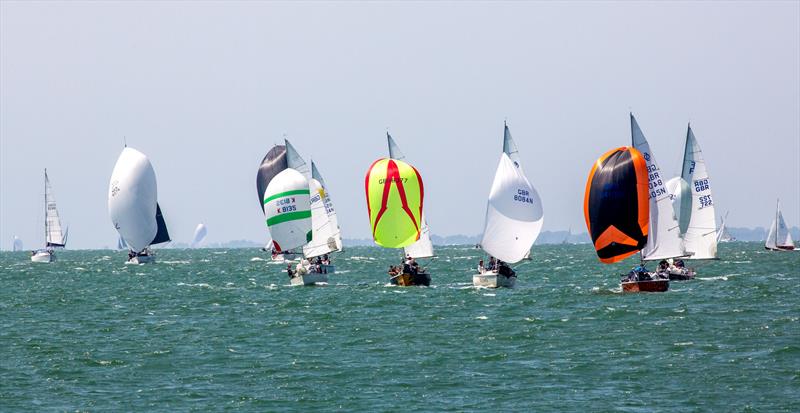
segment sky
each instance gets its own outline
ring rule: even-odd
[[[666,175],[679,175],[687,126],[690,121],[707,163],[717,215],[730,211],[728,224],[735,227],[769,226],[778,197],[789,226],[800,225],[800,2],[285,2],[22,2],[0,1],[0,248],[9,249],[15,234],[30,248],[43,244],[43,169],[47,167],[63,221],[70,226],[69,248],[98,248],[115,245],[117,236],[107,212],[109,176],[125,143],[149,155],[158,179],[158,198],[174,241],[188,243],[198,222],[207,223],[209,243],[240,239],[267,241],[268,234],[256,195],[255,174],[264,154],[285,135],[306,159],[313,158],[325,179],[345,238],[370,238],[363,180],[371,161],[387,155],[385,135],[387,128],[425,181],[425,212],[434,235],[478,234],[482,231],[486,200],[502,148],[503,121],[507,119],[528,177],[540,193],[545,211],[544,230],[586,231],[582,208],[586,180],[593,161],[610,148],[630,145],[629,111],[633,111]]]

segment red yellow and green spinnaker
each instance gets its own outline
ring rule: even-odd
[[[419,239],[422,225],[422,217],[424,190],[422,179],[418,171],[412,166],[405,162],[389,158],[383,158],[376,161],[370,166],[365,179],[365,188],[371,228],[374,241],[381,246],[389,248],[400,248],[410,245]]]

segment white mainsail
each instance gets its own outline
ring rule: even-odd
[[[780,210],[779,200],[776,205],[776,213],[772,223],[764,246],[769,249],[781,249],[794,248],[794,242]]]
[[[207,226],[201,222],[197,226],[194,232],[193,239],[191,243],[191,247],[194,248],[200,245],[200,243],[204,240],[207,235]]]
[[[308,166],[304,160],[293,146],[288,140],[289,139],[284,139],[286,148],[286,157],[288,168],[292,168],[304,175],[307,179],[311,179],[311,174],[310,170]]]
[[[691,195],[691,202],[688,211],[689,218],[688,226],[683,237],[685,250],[690,259],[717,259],[716,218],[707,167],[700,148],[690,126],[689,125],[687,132],[682,172],[681,177],[688,185],[688,189]],[[682,221],[687,213],[682,204],[680,219]]]
[[[266,222],[270,232],[275,250],[279,252],[286,251],[303,246],[311,240],[312,232],[309,189],[308,180],[299,172],[291,168],[287,168],[276,175],[269,183],[264,194],[264,210],[267,218]]]
[[[114,226],[130,249],[139,253],[152,244],[169,241],[169,236],[157,202],[157,186],[155,172],[147,156],[133,148],[125,147],[120,155],[114,167],[110,181],[108,197],[108,207],[110,217]]]
[[[337,216],[330,194],[329,189],[322,176],[316,167],[315,163],[312,160],[311,164],[312,168],[312,178],[317,180],[320,184],[324,193],[323,200],[326,212],[331,226],[334,230],[334,237],[336,245],[336,251],[341,251],[343,248],[342,238]]]
[[[310,242],[303,246],[303,254],[306,258],[310,258],[319,256],[340,250],[341,243],[337,243],[338,228],[334,226],[329,217],[326,206],[326,202],[327,194],[322,184],[316,179],[312,178],[309,182],[312,231],[312,238]]]
[[[641,252],[644,260],[659,260],[669,258],[680,257],[686,255],[683,247],[679,228],[667,188],[649,145],[635,118],[630,113],[632,143],[635,148],[641,152],[646,162],[649,178],[649,186],[650,218],[648,240],[646,245]]]
[[[529,182],[519,167],[512,160],[504,151],[501,156],[490,193],[487,208],[483,236],[480,244],[483,250],[492,256],[509,263],[514,263],[522,260],[530,253],[530,249],[540,233],[543,222],[543,213],[541,201],[537,192]]]
[[[66,233],[62,230],[62,226],[56,205],[56,202],[46,169],[45,170],[45,221],[46,243],[46,247],[64,247],[66,244]]]
[[[435,256],[432,242],[430,238],[430,229],[427,223],[424,211],[423,212],[421,220],[422,221],[422,225],[420,229],[420,238],[414,243],[404,248],[404,255],[416,258],[427,258]],[[405,157],[399,147],[389,133],[387,131],[387,138],[390,158],[404,161]]]

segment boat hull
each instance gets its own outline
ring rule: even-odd
[[[431,281],[431,277],[429,273],[425,273],[411,274],[405,273],[394,277],[389,280],[392,285],[403,286],[429,286]]]
[[[487,273],[489,274],[477,274],[473,275],[473,285],[477,287],[496,288],[504,287],[507,288],[514,288],[517,276],[507,277],[509,276]]]
[[[134,265],[151,263],[155,263],[156,259],[157,258],[153,255],[143,255],[139,256],[136,256],[127,260],[125,264],[130,264]]]
[[[621,287],[623,292],[666,292],[669,288],[669,280],[663,279],[658,280],[632,281],[621,282]]]
[[[765,247],[766,250],[775,251],[791,251],[795,250],[795,247],[793,246],[780,246],[773,248]]]
[[[328,279],[327,274],[313,273],[310,273],[302,275],[297,275],[291,278],[290,283],[294,286],[298,286],[303,285],[308,286],[315,285],[318,283],[327,283]]]
[[[48,263],[56,261],[56,257],[54,253],[50,251],[38,251],[31,256],[31,261],[41,263]]]
[[[675,271],[669,271],[668,276],[670,281],[685,281],[694,279],[696,274],[693,270],[689,270],[685,272]]]

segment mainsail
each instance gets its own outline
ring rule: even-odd
[[[503,149],[488,200],[483,235],[480,244],[483,250],[492,256],[509,263],[515,263],[529,257],[531,247],[540,233],[543,223],[543,209],[539,194],[524,174],[516,145],[511,136],[508,126],[504,123],[504,136]]]
[[[705,162],[700,148],[690,126],[687,131],[681,180],[687,183],[690,194],[689,208],[681,204],[680,220],[682,225],[684,218],[688,215],[688,226],[683,237],[686,254],[692,259],[717,259],[717,235],[714,206],[709,178]]]
[[[266,222],[272,237],[274,247],[277,252],[287,251],[304,245],[310,241],[312,236],[309,188],[308,180],[299,172],[291,168],[287,168],[275,176],[269,183],[264,194],[264,207],[267,218]]]
[[[607,264],[621,261],[646,247],[651,213],[650,209],[647,166],[644,156],[637,149],[630,147],[622,147],[606,152],[597,160],[590,171],[586,186],[584,201],[584,214],[588,231],[600,261]]]
[[[310,196],[310,202],[312,226],[312,240],[303,247],[303,255],[307,258],[315,257],[341,250],[342,246],[341,235],[333,205],[323,179],[314,162],[311,162],[312,177],[309,182]]]
[[[421,220],[422,224],[419,239],[414,243],[405,247],[404,248],[404,255],[416,258],[427,258],[435,256],[432,242],[430,236],[430,230],[425,217],[423,213]],[[396,160],[405,161],[405,156],[389,133],[387,131],[387,140],[389,152],[389,157]]]
[[[111,175],[108,197],[108,208],[112,223],[131,250],[139,253],[152,244],[169,241],[169,235],[159,206],[157,202],[157,186],[155,173],[149,160],[146,155],[130,147],[125,147],[119,157]]]
[[[53,192],[46,169],[45,170],[45,221],[46,243],[46,247],[64,247],[66,244],[66,234],[62,229],[60,218],[57,210],[55,198]]]
[[[648,174],[649,212],[649,232],[647,244],[642,251],[642,257],[646,260],[658,260],[677,257],[686,255],[680,237],[680,231],[667,188],[663,177],[648,143],[634,116],[630,113],[632,145],[640,153],[646,163],[646,170]]]
[[[419,240],[421,233],[421,220],[423,212],[424,189],[421,177],[417,170],[412,166],[402,161],[389,158],[383,158],[374,162],[367,172],[365,179],[365,188],[367,204],[373,238],[376,244],[388,248],[399,248],[408,246]]]

